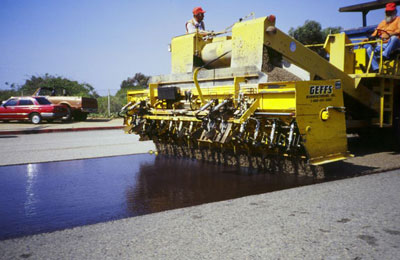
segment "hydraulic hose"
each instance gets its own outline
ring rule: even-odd
[[[199,95],[201,102],[202,107],[205,103],[204,97],[203,97],[201,89],[199,85],[197,77],[198,73],[203,67],[200,67],[196,68],[193,74],[193,80]]]
[[[200,70],[206,67],[210,64],[218,60],[230,52],[232,51],[228,51],[224,53],[223,54],[207,63],[202,66],[195,69],[193,75],[193,80],[199,95],[201,102],[202,107],[205,103],[205,100],[202,94],[201,88],[200,88],[197,77]]]

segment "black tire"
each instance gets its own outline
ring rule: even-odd
[[[68,121],[66,122],[72,121],[72,117],[73,117],[72,113],[72,109],[68,106],[67,105],[65,106],[67,111],[67,115],[62,118],[63,121]]]
[[[81,119],[81,121],[86,121],[87,119],[88,114],[87,113],[83,113]]]
[[[32,113],[30,116],[30,121],[34,124],[40,124],[42,120],[41,116],[39,115],[41,114],[36,113]]]
[[[74,116],[74,120],[79,121],[85,121],[87,119],[87,115],[89,114],[81,112],[76,112]]]

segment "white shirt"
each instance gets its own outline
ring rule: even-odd
[[[199,23],[193,17],[193,19],[188,21],[186,24],[186,28],[188,33],[193,33],[197,31],[197,30],[202,31],[206,30],[205,29],[205,26],[203,21]]]

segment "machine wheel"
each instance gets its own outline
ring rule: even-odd
[[[67,105],[65,106],[67,110],[67,115],[62,118],[62,120],[67,121],[68,121],[68,122],[72,120],[72,109]]]
[[[81,112],[76,112],[74,116],[74,120],[79,121],[85,121],[87,119],[87,115],[89,114]]]
[[[37,124],[41,123],[42,119],[40,115],[41,114],[36,113],[32,113],[30,116],[30,119],[33,124]]]

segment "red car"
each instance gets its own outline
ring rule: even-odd
[[[50,122],[55,119],[60,119],[67,114],[67,110],[64,106],[60,105],[56,105],[52,104],[49,100],[44,97],[37,96],[39,97],[12,97],[2,103],[0,107],[0,120],[6,121],[11,120],[30,120],[33,124],[38,124],[44,119]]]

